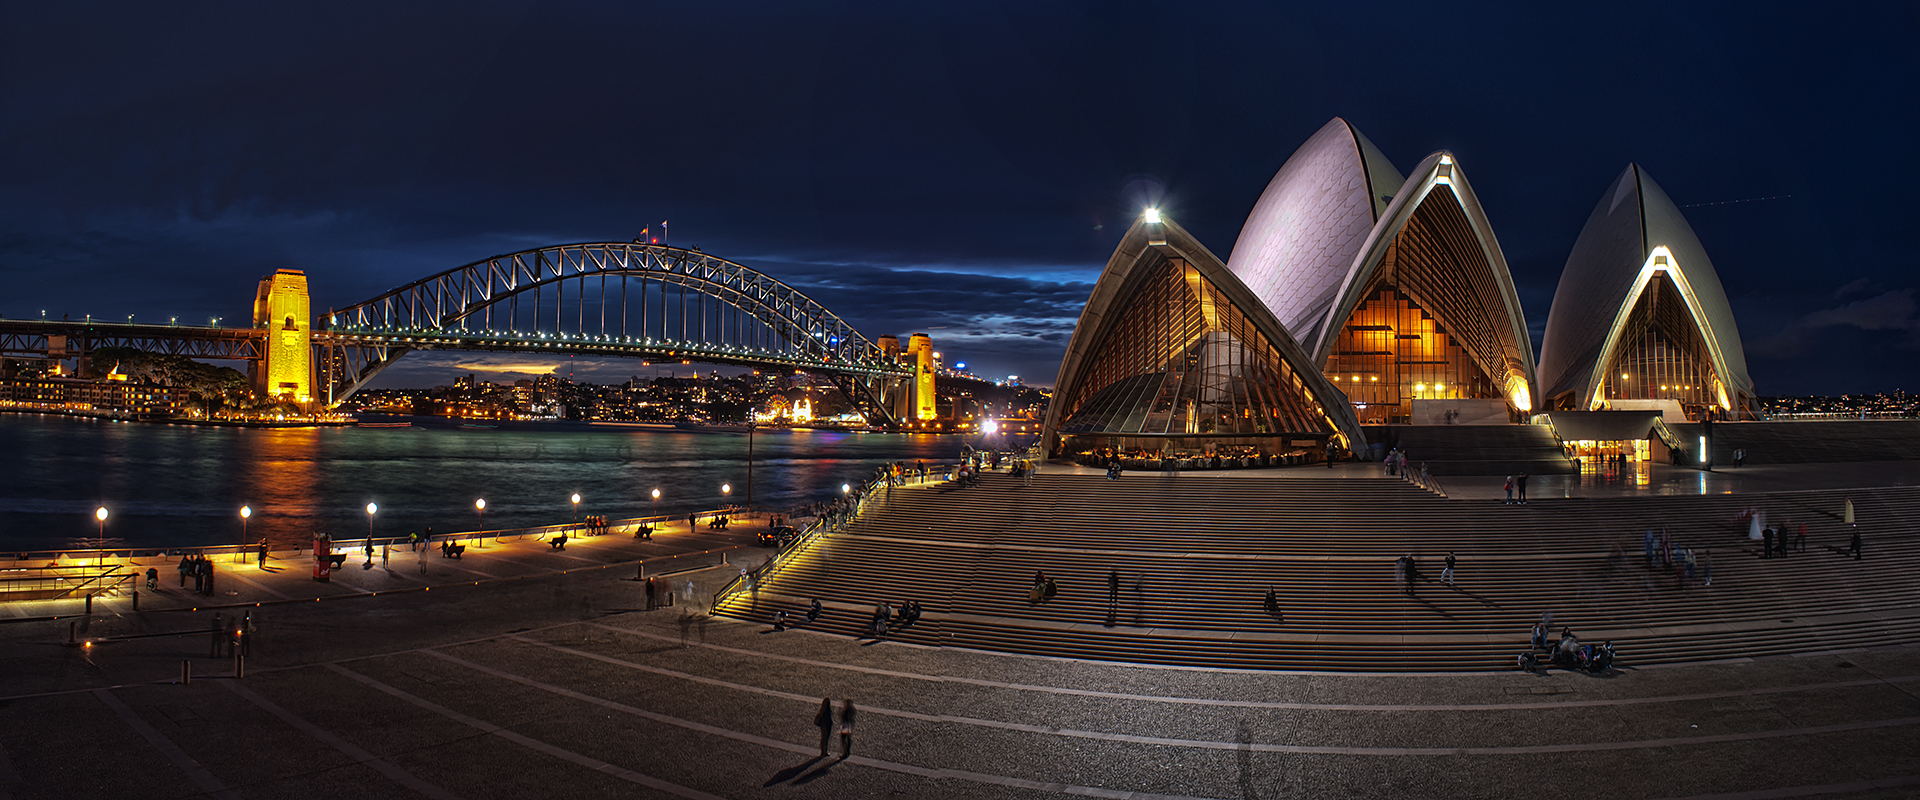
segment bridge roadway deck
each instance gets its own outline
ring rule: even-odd
[[[117,599],[98,607],[83,635],[115,639],[89,648],[63,646],[69,620],[0,624],[0,795],[11,797],[781,797],[1495,797],[1543,792],[1570,798],[1914,797],[1920,786],[1920,647],[1873,649],[1621,671],[1612,675],[1490,673],[1367,675],[1170,668],[917,647],[686,615],[684,607],[644,611],[630,560],[736,544],[753,530],[739,524],[730,535],[669,531],[649,543],[609,538],[574,540],[562,555],[535,541],[490,545],[457,562],[426,558],[432,591],[406,591],[418,557],[404,552],[364,570],[353,560],[333,584],[316,584],[290,562],[225,570],[227,602],[255,600],[259,632],[245,678],[233,679],[231,659],[208,657],[207,610],[189,611],[196,597],[172,589],[134,613]],[[863,709],[851,760],[819,759],[812,720],[821,696],[853,699]],[[697,563],[684,576],[709,593],[735,572]],[[183,659],[194,663],[192,685],[176,683]]]

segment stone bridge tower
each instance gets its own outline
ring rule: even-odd
[[[254,364],[252,377],[255,391],[263,396],[287,400],[306,407],[313,401],[313,363],[311,343],[311,319],[307,280],[302,271],[282,269],[260,280],[254,303],[253,326],[266,332],[262,360]]]

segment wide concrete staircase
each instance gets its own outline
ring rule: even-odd
[[[1755,465],[1910,460],[1920,460],[1920,420],[1861,420],[1857,421],[1771,421],[1716,423],[1713,446],[1715,465],[1732,465],[1734,450],[1745,448],[1747,452],[1746,463]],[[1702,430],[1698,422],[1669,425],[1684,442],[1697,442]]]
[[[766,623],[780,609],[800,620],[810,598],[828,607],[813,629],[854,636],[865,633],[874,604],[914,599],[925,606],[921,621],[887,635],[903,642],[1058,656],[1203,666],[1378,671],[1479,670],[1510,667],[1542,611],[1588,640],[1615,640],[1624,665],[1706,660],[1920,642],[1920,488],[1851,493],[1868,535],[1865,561],[1846,559],[1839,492],[1537,501],[1525,506],[1446,500],[1394,479],[1262,478],[1205,476],[1103,478],[1041,474],[1029,488],[1004,475],[988,475],[978,487],[895,489],[892,498],[876,497],[845,531],[816,538],[763,579],[759,590],[731,595],[716,609],[722,614]],[[1644,529],[1664,524],[1681,544],[1712,551],[1713,584],[1682,580],[1670,569],[1648,569],[1640,553]],[[1809,527],[1812,547],[1785,560],[1760,560],[1736,515],[1749,506]],[[1394,582],[1393,560],[1406,553],[1418,557],[1422,579],[1410,598]],[[1056,579],[1060,594],[1050,602],[1029,602],[1032,577],[1040,569]],[[1462,559],[1455,588],[1440,585],[1440,559],[1451,549]],[[1262,598],[1272,588],[1280,613],[1265,612]],[[1108,598],[1109,569],[1119,577],[1118,597]]]
[[[1396,442],[1407,455],[1411,466],[1425,464],[1431,474],[1441,476],[1471,476],[1521,474],[1569,474],[1577,471],[1548,427],[1536,425],[1416,425],[1412,426],[1368,426],[1364,432],[1369,441],[1387,441],[1390,449]]]

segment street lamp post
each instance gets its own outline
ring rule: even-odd
[[[252,512],[250,506],[243,506],[239,513],[242,520],[243,532],[241,543],[241,551],[238,556],[237,561],[242,562],[246,561],[245,549],[248,541],[247,530],[247,524]]]
[[[651,492],[651,496],[653,503],[653,516],[658,518],[658,503],[661,496],[661,492],[659,488],[655,487]]]
[[[484,537],[484,512],[486,505],[486,501],[482,498],[475,501],[475,506],[479,521],[479,527],[482,541]]]
[[[572,494],[570,498],[573,505],[573,521],[577,524],[579,517],[578,518],[579,505],[581,501],[581,495],[576,492]]]
[[[97,540],[96,561],[96,566],[99,566],[103,561],[104,537],[104,524],[109,515],[109,510],[103,506],[96,509],[95,515],[99,525],[99,532]]]
[[[749,447],[747,460],[746,506],[750,512],[753,505],[753,477],[754,455],[754,435],[755,427],[750,414],[748,422],[748,431]]]
[[[377,504],[369,502],[366,507],[366,511],[368,515],[368,541],[370,545],[373,537],[373,522],[374,516],[377,510]]]

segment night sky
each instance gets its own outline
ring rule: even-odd
[[[278,267],[307,271],[317,313],[469,261],[553,243],[628,239],[666,219],[672,240],[768,272],[822,301],[870,336],[928,330],[946,354],[985,375],[1049,384],[1092,282],[1141,206],[1156,203],[1225,259],[1254,200],[1291,151],[1334,115],[1349,119],[1404,171],[1437,148],[1454,151],[1494,225],[1538,340],[1566,254],[1600,195],[1631,160],[1641,163],[1679,205],[1791,195],[1787,198],[1685,208],[1727,288],[1761,395],[1920,390],[1920,273],[1910,242],[1920,211],[1920,12],[1914,3],[1792,5],[1532,4],[1474,13],[1425,4],[641,3],[182,3],[8,3],[0,28],[0,315],[244,321],[255,280]],[[448,384],[457,369],[506,379],[555,367],[515,356],[414,354],[383,375],[381,385]],[[598,382],[640,372],[636,361],[559,365]]]

